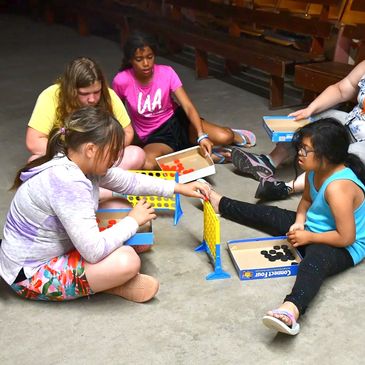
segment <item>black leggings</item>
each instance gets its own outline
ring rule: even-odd
[[[316,295],[325,279],[330,276],[341,272],[355,265],[347,249],[335,247],[324,244],[311,244],[300,247],[299,250],[303,258],[299,266],[295,283],[290,294],[285,297],[284,301],[289,301],[295,304],[298,309],[300,314],[303,314],[311,301]],[[295,222],[296,212],[283,209],[273,206],[259,205],[233,200],[223,196],[219,205],[219,210],[222,216],[238,223],[243,224],[262,231],[274,236],[286,235],[291,225]]]

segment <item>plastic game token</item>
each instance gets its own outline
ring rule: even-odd
[[[298,262],[295,261],[290,264],[292,265],[298,265]]]
[[[276,254],[276,251],[274,250],[270,250],[269,253],[272,254]]]
[[[287,256],[283,256],[279,259],[284,262],[288,261],[288,257]]]
[[[270,262],[272,262],[276,261],[276,257],[275,256],[271,256],[268,258]]]
[[[268,254],[268,251],[267,250],[263,250],[260,252],[263,256],[264,255]]]
[[[281,245],[281,248],[285,250],[286,249],[288,249],[288,245]]]
[[[280,246],[277,246],[277,245],[273,247],[275,250],[279,250],[280,248]]]

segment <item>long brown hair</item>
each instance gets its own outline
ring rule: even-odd
[[[101,82],[101,94],[98,106],[103,108],[113,114],[113,111],[107,81],[99,65],[92,59],[85,57],[79,57],[69,63],[66,68],[63,75],[58,78],[56,82],[59,86],[58,101],[59,99],[58,106],[56,110],[56,126],[61,127],[67,116],[82,106],[78,103],[78,89],[88,87],[97,82]]]
[[[16,189],[22,184],[21,173],[45,163],[49,161],[58,154],[62,156],[67,155],[69,150],[77,151],[84,143],[92,143],[99,147],[96,161],[100,161],[105,150],[108,149],[109,153],[109,164],[117,161],[121,159],[124,148],[124,130],[118,121],[107,111],[98,107],[87,106],[79,109],[72,113],[65,121],[63,127],[54,127],[50,133],[47,146],[46,154],[28,163],[18,171],[11,189]]]

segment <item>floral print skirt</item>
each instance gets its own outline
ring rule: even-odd
[[[32,277],[16,283],[12,284],[11,287],[19,296],[29,299],[35,300],[56,301],[71,300],[94,294],[87,281],[84,270],[84,260],[78,251],[75,250],[68,253],[52,259],[37,271]]]

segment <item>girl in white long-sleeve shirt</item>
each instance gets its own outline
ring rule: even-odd
[[[154,297],[159,287],[158,281],[154,278],[139,273],[140,259],[132,247],[122,245],[125,241],[135,234],[139,226],[155,218],[154,210],[147,202],[141,201],[132,209],[128,216],[107,230],[100,232],[96,222],[95,212],[97,208],[99,186],[124,194],[170,196],[177,192],[192,197],[203,198],[202,193],[210,195],[203,183],[194,182],[184,185],[140,174],[136,174],[111,167],[121,158],[120,152],[124,139],[123,130],[120,125],[109,113],[95,107],[84,107],[75,112],[66,120],[63,128],[55,129],[51,132],[46,155],[28,164],[19,172],[13,187],[18,189],[11,204],[4,229],[4,237],[0,249],[0,274],[16,293],[27,298],[41,300],[57,300],[74,299],[99,292],[104,292],[121,296],[129,300],[144,302]]]

